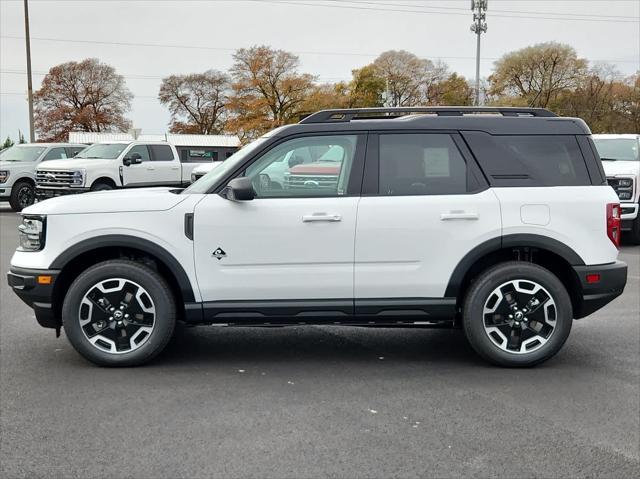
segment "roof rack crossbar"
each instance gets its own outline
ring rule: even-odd
[[[494,113],[512,117],[524,116],[543,117],[557,117],[555,113],[543,108],[511,107],[478,107],[466,106],[456,107],[439,106],[435,107],[395,107],[339,109],[322,110],[312,114],[301,120],[300,123],[320,123],[349,122],[359,116],[363,116],[363,119],[383,118],[391,119],[403,116],[409,114],[417,114],[428,113],[435,114],[439,116],[462,116],[466,114],[483,113]]]

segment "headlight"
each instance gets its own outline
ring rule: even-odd
[[[22,222],[18,227],[19,233],[19,251],[39,251],[43,249],[45,244],[46,226],[46,222],[45,217],[31,216],[24,216]]]
[[[71,186],[74,187],[80,187],[84,186],[85,176],[85,170],[75,170],[72,175],[72,179]]]
[[[626,191],[622,192],[618,192],[619,199],[622,200],[630,200],[632,196],[632,194],[630,191]]]
[[[9,174],[10,172],[6,170],[0,170],[0,183],[5,183],[8,178],[9,178]]]
[[[618,184],[619,186],[624,187],[629,187],[633,185],[632,179],[619,179]]]

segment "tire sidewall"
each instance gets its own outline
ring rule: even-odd
[[[176,317],[175,304],[170,290],[162,278],[151,269],[133,262],[113,261],[107,261],[90,268],[79,276],[70,287],[64,301],[62,311],[63,326],[67,337],[76,350],[84,357],[90,361],[103,366],[132,366],[141,364],[151,359],[165,347],[174,332]],[[82,299],[89,289],[98,283],[111,278],[121,278],[130,280],[142,286],[150,296],[154,304],[156,312],[154,327],[148,338],[140,347],[133,351],[119,354],[111,354],[100,350],[91,344],[82,330],[79,320],[79,310]]]
[[[566,289],[559,279],[549,271],[535,264],[514,262],[499,265],[485,272],[472,286],[467,296],[464,307],[463,320],[464,331],[473,348],[483,357],[491,362],[504,366],[532,366],[548,359],[558,352],[565,342],[570,332],[573,320],[573,313],[571,301]],[[519,354],[509,353],[502,350],[490,339],[484,328],[483,310],[486,301],[491,293],[499,286],[504,283],[515,279],[530,280],[537,283],[546,289],[553,298],[556,306],[557,316],[555,328],[551,337],[542,347],[530,353]]]

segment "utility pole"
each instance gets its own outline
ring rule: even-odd
[[[475,105],[479,107],[480,101],[480,52],[481,34],[487,32],[487,25],[485,21],[486,17],[486,12],[488,4],[488,0],[471,0],[471,9],[473,12],[473,20],[474,22],[471,26],[471,31],[475,33],[477,37],[476,66],[475,87]]]
[[[30,142],[35,143],[34,121],[33,104],[33,95],[32,78],[31,61],[30,38],[29,23],[28,4],[28,0],[24,0],[25,33],[26,45],[27,76],[28,80],[28,92],[29,114]]]

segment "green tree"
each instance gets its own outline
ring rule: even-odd
[[[458,75],[454,72],[444,80],[433,84],[429,91],[429,103],[433,105],[468,106],[473,105],[474,97],[473,89],[464,77]]]
[[[587,60],[577,57],[576,51],[569,45],[551,42],[534,45],[508,53],[495,62],[493,74],[489,78],[490,86],[489,95],[500,97],[514,97],[523,99],[526,104],[533,107],[546,107],[562,93],[577,87],[587,70]]]
[[[0,151],[10,147],[14,145],[14,143],[8,135],[6,139],[4,142],[0,147]]]
[[[18,143],[21,144],[25,144],[26,142],[26,141],[22,132],[19,129],[19,136]]]

